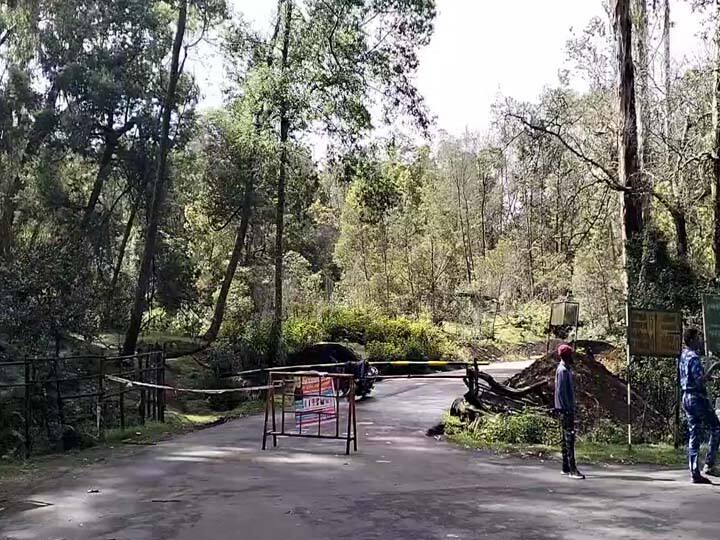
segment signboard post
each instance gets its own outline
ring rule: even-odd
[[[635,309],[627,306],[626,318],[627,322],[627,339],[628,345],[627,358],[628,366],[627,395],[628,417],[628,445],[632,446],[632,419],[630,373],[632,356],[645,356],[661,358],[677,358],[682,348],[682,313],[653,310]]]

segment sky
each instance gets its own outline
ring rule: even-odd
[[[605,17],[601,0],[437,0],[438,11],[432,43],[420,52],[420,67],[416,82],[436,120],[436,127],[457,136],[467,130],[479,132],[487,131],[491,118],[491,108],[501,94],[525,101],[537,98],[544,87],[558,83],[558,70],[566,65],[566,43],[574,32],[580,32],[594,16]],[[691,14],[687,1],[671,0],[673,27],[671,35],[674,66],[681,67],[705,51],[706,45],[697,35],[701,27],[699,14]],[[190,68],[198,78],[204,97],[202,107],[215,107],[222,103],[223,71],[221,61],[205,50]],[[257,28],[268,29],[276,7],[276,0],[230,0],[235,11],[240,13]]]

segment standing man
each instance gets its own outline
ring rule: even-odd
[[[703,336],[697,328],[691,327],[685,330],[683,336],[684,345],[679,362],[680,382],[683,393],[682,399],[683,407],[687,418],[689,435],[688,448],[689,467],[693,484],[711,484],[710,480],[701,475],[699,464],[700,430],[704,422],[710,430],[710,439],[708,452],[702,472],[707,475],[720,476],[720,472],[715,467],[716,456],[720,440],[720,422],[710,403],[705,383],[720,364],[718,361],[705,372],[700,359],[700,352],[703,347]]]
[[[560,359],[556,372],[554,398],[556,411],[561,415],[562,431],[562,473],[574,479],[585,479],[584,475],[577,469],[575,455],[575,411],[576,407],[572,368],[574,360],[573,356],[574,352],[568,344],[562,344],[557,348],[557,353]]]

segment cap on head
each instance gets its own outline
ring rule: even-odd
[[[557,352],[557,353],[561,359],[572,359],[573,351],[572,347],[566,344],[563,344],[558,347]]]

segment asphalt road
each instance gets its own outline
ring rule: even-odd
[[[652,470],[647,468],[613,468],[583,467],[589,478],[580,482],[560,476],[558,463],[500,457],[455,447],[424,434],[464,389],[462,382],[405,380],[384,382],[377,388],[375,397],[358,404],[360,453],[345,457],[342,442],[281,439],[278,448],[260,451],[261,418],[252,417],[180,437],[127,458],[121,458],[84,470],[82,476],[38,487],[27,499],[36,502],[0,512],[0,539],[81,540],[217,540],[226,539],[279,540],[365,539],[422,540],[486,538],[501,539],[720,539],[720,486],[695,486],[688,484],[685,471]],[[519,366],[503,364],[488,368],[496,375],[505,375]]]

